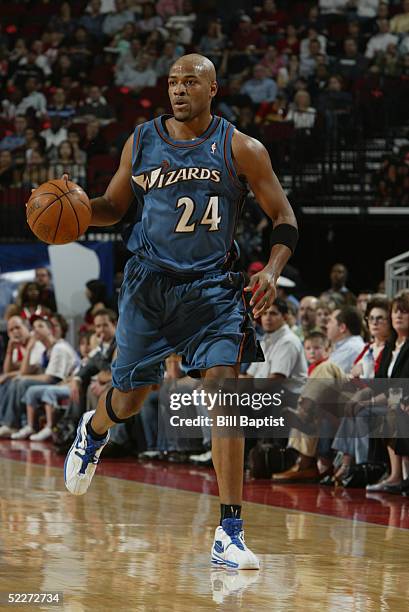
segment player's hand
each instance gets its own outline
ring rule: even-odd
[[[273,274],[265,268],[263,270],[253,275],[250,279],[248,286],[244,288],[244,291],[253,293],[250,303],[250,307],[253,307],[253,314],[254,318],[257,318],[267,311],[274,301],[276,297],[276,287]]]

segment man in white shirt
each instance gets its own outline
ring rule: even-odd
[[[342,14],[345,12],[346,6],[349,0],[319,0],[319,7],[321,15],[332,14]]]
[[[356,358],[363,349],[364,343],[361,333],[362,329],[362,322],[361,317],[357,309],[351,306],[346,306],[332,312],[327,325],[327,336],[331,343],[331,352],[329,357],[329,361],[335,364],[348,375]]]
[[[373,36],[369,39],[365,53],[365,57],[369,59],[373,59],[377,53],[381,52],[385,52],[390,44],[397,45],[399,41],[399,36],[390,33],[390,27],[388,19],[379,19],[377,23],[378,23],[379,33]]]
[[[39,91],[40,85],[38,81],[35,77],[29,77],[25,83],[26,96],[22,100],[17,107],[16,112],[19,115],[25,115],[29,109],[33,109],[36,117],[41,119],[46,115],[47,103],[45,95]]]
[[[277,298],[272,305],[261,318],[261,324],[265,333],[261,341],[265,358],[264,362],[251,364],[247,371],[247,375],[256,378],[267,378],[279,380],[286,380],[286,388],[290,393],[299,395],[307,379],[307,364],[302,344],[300,340],[287,324],[285,318],[288,313],[288,305],[282,300]]]

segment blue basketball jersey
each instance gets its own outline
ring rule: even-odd
[[[207,130],[198,138],[188,141],[178,141],[171,138],[165,128],[165,120],[171,116],[163,116],[138,126],[134,131],[132,162],[132,187],[137,199],[142,205],[142,220],[134,225],[126,246],[151,268],[169,273],[186,275],[222,269],[228,261],[234,245],[234,233],[246,191],[245,187],[236,174],[231,151],[231,141],[235,127],[223,118],[214,116]]]

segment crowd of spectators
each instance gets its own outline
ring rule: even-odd
[[[326,133],[353,134],[355,112],[360,113],[363,125],[372,116],[376,122],[382,121],[376,105],[392,91],[393,117],[407,117],[407,104],[399,103],[400,94],[404,97],[409,77],[409,0],[329,0],[289,2],[269,0],[237,3],[237,8],[228,15],[221,6],[187,0],[146,1],[126,0],[98,0],[55,3],[47,0],[20,0],[9,5],[0,26],[0,191],[11,186],[35,187],[48,178],[66,172],[93,195],[112,171],[124,140],[135,125],[167,111],[166,77],[171,64],[182,54],[197,51],[209,56],[217,67],[220,88],[214,109],[250,135],[263,138],[276,162],[289,155],[289,149],[277,145],[277,140],[290,137],[296,141],[295,151],[299,159],[311,159],[311,152],[319,146],[320,139],[311,137]]]
[[[380,287],[375,291],[364,289],[356,296],[347,286],[347,268],[339,262],[331,267],[329,288],[318,295],[300,295],[297,290],[279,285],[278,296],[268,311],[255,322],[265,361],[241,365],[241,378],[279,383],[285,391],[280,411],[291,427],[286,438],[246,441],[246,461],[253,478],[260,474],[254,469],[254,458],[261,444],[264,457],[266,442],[291,456],[291,466],[271,468],[267,475],[274,483],[309,482],[348,486],[351,479],[370,490],[405,494],[409,491],[408,456],[409,401],[401,382],[409,376],[409,291],[403,291],[389,300]],[[64,453],[72,442],[77,422],[84,411],[96,408],[99,396],[111,385],[111,363],[116,354],[115,331],[117,319],[114,303],[101,280],[88,281],[85,291],[90,303],[74,347],[65,339],[68,328],[65,318],[55,312],[56,305],[49,272],[42,267],[36,271],[35,279],[22,285],[15,296],[9,294],[10,303],[1,305],[7,324],[7,342],[0,379],[0,439],[54,441],[57,452]],[[169,395],[156,389],[151,392],[138,415],[113,428],[105,455],[115,456],[136,455],[141,461],[152,460],[211,465],[211,429],[205,424],[199,428],[200,438],[177,436],[169,423]],[[172,390],[191,388],[192,383],[179,356],[171,355],[166,362],[165,380],[172,382]],[[189,408],[189,418],[206,413],[206,406]],[[263,262],[253,262],[248,270],[249,276],[261,268]],[[371,437],[375,417],[383,434]],[[376,471],[376,479],[369,477],[371,464]],[[391,407],[390,394],[396,399]],[[376,380],[381,386],[370,386]]]

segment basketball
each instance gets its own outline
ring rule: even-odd
[[[49,244],[66,244],[77,240],[87,229],[91,220],[91,207],[88,196],[80,186],[73,182],[61,179],[56,179],[44,183],[34,190],[27,204],[26,216],[28,224],[33,233],[41,240]]]

